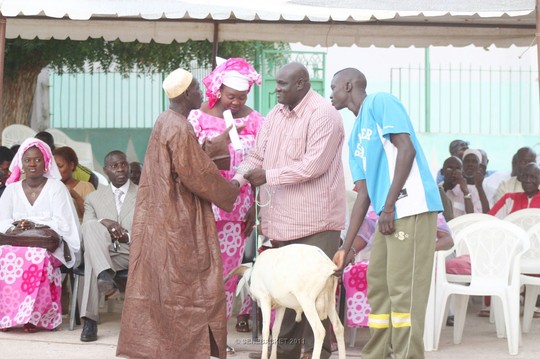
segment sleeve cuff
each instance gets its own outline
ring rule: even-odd
[[[271,169],[265,171],[266,181],[267,184],[270,185],[279,185],[279,169]]]

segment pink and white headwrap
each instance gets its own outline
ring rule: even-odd
[[[208,107],[213,108],[218,99],[218,94],[222,85],[227,86],[239,91],[245,91],[249,92],[253,84],[261,85],[262,82],[261,77],[251,65],[247,61],[242,58],[230,58],[219,65],[208,75],[203,80],[203,82],[206,87],[206,95],[208,99]]]
[[[24,154],[29,148],[34,147],[38,148],[42,154],[44,159],[46,173],[45,171],[44,176],[46,177],[60,180],[61,176],[58,168],[52,154],[50,147],[44,142],[35,138],[28,138],[21,144],[10,165],[11,176],[6,180],[6,185],[19,181],[22,173],[22,158]]]

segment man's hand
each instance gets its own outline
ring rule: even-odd
[[[109,232],[111,237],[111,241],[118,241],[124,243],[128,243],[129,239],[127,232],[118,222],[108,219],[103,219],[99,222],[106,227]]]
[[[255,226],[256,221],[255,210],[255,203],[248,211],[246,215],[244,235],[247,237],[250,235],[253,230]]]
[[[484,178],[485,178],[485,172],[481,171],[483,170],[478,170],[475,175],[475,185],[477,188],[482,187]]]
[[[379,230],[382,234],[387,235],[393,234],[395,230],[394,223],[394,212],[393,210],[390,212],[381,212],[378,222]]]
[[[335,254],[333,258],[333,262],[337,267],[334,272],[334,275],[340,277],[342,276],[345,266],[351,262],[346,260],[350,258],[349,257],[345,251],[341,247]]]
[[[459,185],[462,192],[466,194],[467,193],[468,193],[467,181],[464,176],[463,178],[463,173],[460,171],[458,171],[456,176],[456,180]]]
[[[266,177],[265,170],[260,168],[256,168],[249,171],[245,174],[244,173],[244,178],[250,182],[252,186],[256,187],[262,185],[266,183]]]

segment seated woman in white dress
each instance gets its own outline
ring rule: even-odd
[[[53,253],[42,247],[25,247],[6,245],[0,246],[0,328],[3,332],[10,328],[22,325],[25,332],[35,332],[38,326],[47,329],[54,329],[62,323],[61,294],[61,279],[60,266],[73,267],[80,248],[79,221],[69,192],[60,179],[60,174],[48,145],[36,138],[29,138],[22,143],[10,167],[12,173],[7,182],[7,187],[0,200],[0,232],[4,233],[15,232],[34,228],[38,225],[46,225],[58,233],[67,244],[68,256],[64,256],[64,245],[60,245]],[[23,173],[24,179],[20,180]]]

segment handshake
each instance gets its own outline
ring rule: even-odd
[[[265,170],[260,168],[258,168],[250,170],[243,175],[243,178],[249,182],[253,187],[257,187],[262,185],[266,183],[267,182],[266,178],[266,174]],[[236,179],[232,178],[231,183],[232,183],[238,187],[240,187],[240,182]]]

